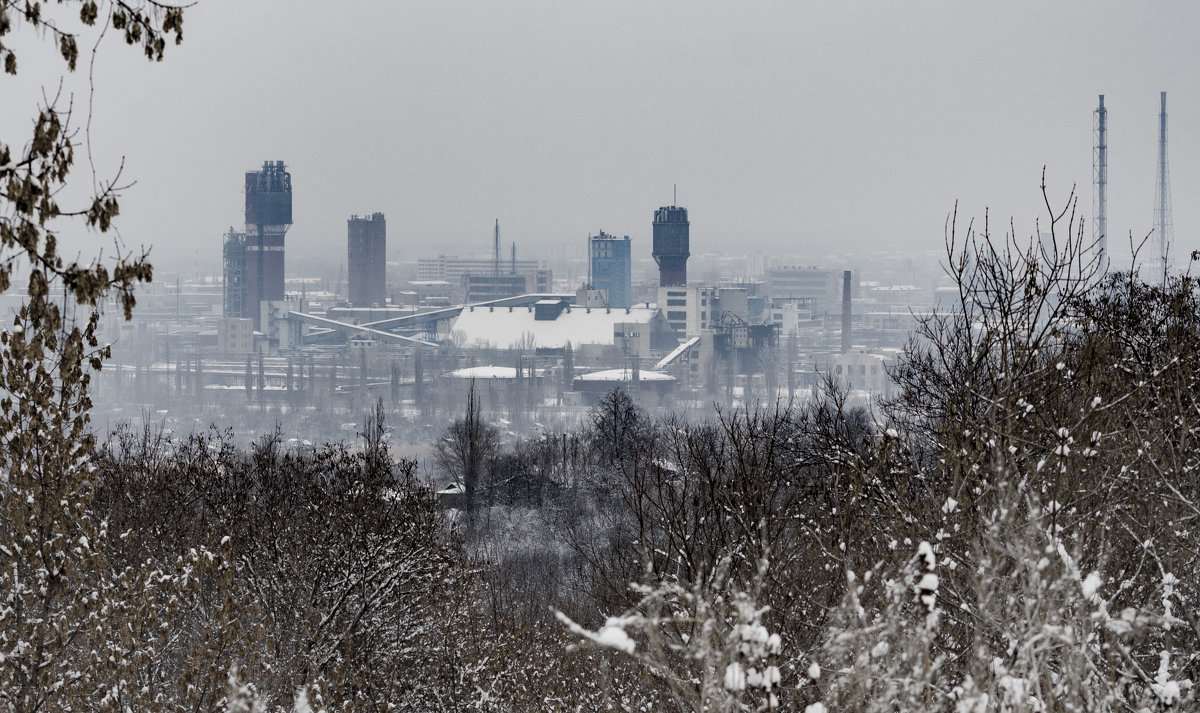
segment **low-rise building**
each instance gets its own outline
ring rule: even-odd
[[[253,320],[249,318],[226,317],[219,319],[217,334],[217,344],[219,352],[223,354],[231,354],[252,353],[255,347]]]

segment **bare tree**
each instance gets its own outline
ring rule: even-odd
[[[468,508],[473,508],[477,503],[478,490],[488,465],[500,449],[500,439],[498,429],[483,420],[475,390],[475,380],[472,379],[469,386],[465,413],[463,418],[455,420],[447,429],[435,446],[435,459],[441,471],[452,477],[464,486]]]

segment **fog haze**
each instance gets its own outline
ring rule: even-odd
[[[286,160],[294,179],[294,225],[288,236],[289,256],[345,261],[345,220],[350,214],[387,213],[390,260],[442,253],[466,255],[488,250],[493,219],[527,258],[577,243],[600,229],[635,238],[635,253],[648,253],[652,210],[672,201],[672,185],[692,215],[692,251],[805,255],[939,247],[945,218],[958,199],[960,215],[1016,217],[1019,232],[1031,234],[1041,207],[1038,185],[1044,164],[1052,197],[1063,200],[1075,185],[1083,212],[1091,214],[1092,113],[1101,92],[1109,109],[1111,251],[1119,254],[1129,232],[1143,237],[1152,227],[1159,91],[1168,91],[1176,256],[1200,247],[1193,196],[1200,190],[1200,75],[1191,46],[1200,8],[1185,3],[1007,3],[1000,7],[948,3],[431,3],[204,0],[186,13],[185,41],[156,66],[114,46],[98,55],[94,137],[100,174],[111,173],[125,156],[125,176],[139,182],[125,197],[119,225],[127,245],[150,244],[159,268],[217,272],[221,231],[242,221],[242,174],[269,158]],[[29,101],[59,70],[47,48],[30,48],[0,117],[0,129],[26,125]]]

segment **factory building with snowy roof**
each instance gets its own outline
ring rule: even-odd
[[[465,307],[449,331],[460,346],[504,349],[511,348],[545,350],[562,350],[568,343],[578,352],[599,356],[650,356],[652,352],[668,352],[678,344],[673,331],[660,310],[652,307],[613,308],[572,306],[567,299],[545,299],[531,305],[508,307]]]

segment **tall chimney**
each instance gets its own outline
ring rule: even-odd
[[[851,349],[851,270],[845,270],[843,276],[842,320],[842,329],[841,333],[842,341],[842,345],[841,349],[842,353],[848,353]]]
[[[1094,184],[1093,236],[1101,269],[1107,269],[1105,262],[1107,255],[1107,113],[1104,102],[1104,95],[1100,94],[1098,107],[1095,112]]]

